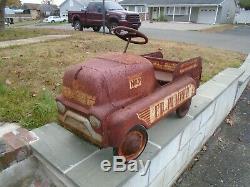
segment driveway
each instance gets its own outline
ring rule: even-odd
[[[195,31],[200,30],[207,29],[218,26],[216,25],[202,24],[198,24],[183,22],[155,22],[151,23],[147,21],[143,21],[142,24],[141,29],[151,29],[168,30],[172,30],[189,31]]]
[[[151,38],[156,39],[173,41],[182,42],[201,45],[204,46],[223,49],[235,51],[247,54],[250,53],[250,33],[250,27],[246,27],[242,28],[242,26],[239,26],[239,27],[230,31],[226,31],[221,33],[208,33],[196,31],[165,30],[153,28],[143,28],[143,27],[139,30],[141,31]]]

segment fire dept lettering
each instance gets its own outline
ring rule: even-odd
[[[142,82],[142,80],[141,73],[130,77],[129,78],[129,85],[130,89],[133,89],[138,87],[141,86]]]
[[[148,108],[137,114],[138,118],[144,121],[148,124],[151,124],[162,117],[163,116],[176,107],[181,105],[195,94],[195,87],[193,84],[189,84],[183,88],[164,98],[158,102],[152,105]]]
[[[96,98],[95,97],[81,91],[76,89],[72,89],[67,87],[63,87],[62,93],[63,95],[64,96],[70,99],[74,99],[79,102],[85,105],[89,106],[93,106],[95,103]]]
[[[175,70],[176,66],[176,64],[174,63],[169,63],[171,62],[167,63],[163,63],[160,61],[151,61],[151,62],[153,65],[155,69],[160,70],[167,71],[171,71],[171,72]]]

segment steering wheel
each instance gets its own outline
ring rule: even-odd
[[[142,33],[134,29],[127,27],[122,26],[118,26],[113,29],[114,34],[123,40],[128,42],[129,43],[138,44],[142,44],[140,45],[148,43],[148,38]],[[133,38],[143,38],[144,40],[145,41],[141,41],[133,40]]]

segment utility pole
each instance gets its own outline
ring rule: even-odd
[[[105,36],[105,11],[106,13],[105,8],[105,0],[103,0],[103,11],[102,9],[103,13],[102,11],[103,15],[103,20],[102,18],[103,22],[103,33]]]

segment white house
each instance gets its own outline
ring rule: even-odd
[[[61,17],[66,16],[68,15],[68,11],[80,11],[85,9],[86,8],[89,1],[90,0],[66,0],[59,5],[60,11],[60,15]]]
[[[62,5],[59,5],[60,11],[60,16],[63,17],[61,16],[66,16],[68,15],[68,11],[80,11],[86,9],[86,6],[87,8],[89,2],[92,1],[102,1],[100,0],[65,0],[65,1],[60,4]],[[121,0],[114,0],[112,1],[118,2]]]

